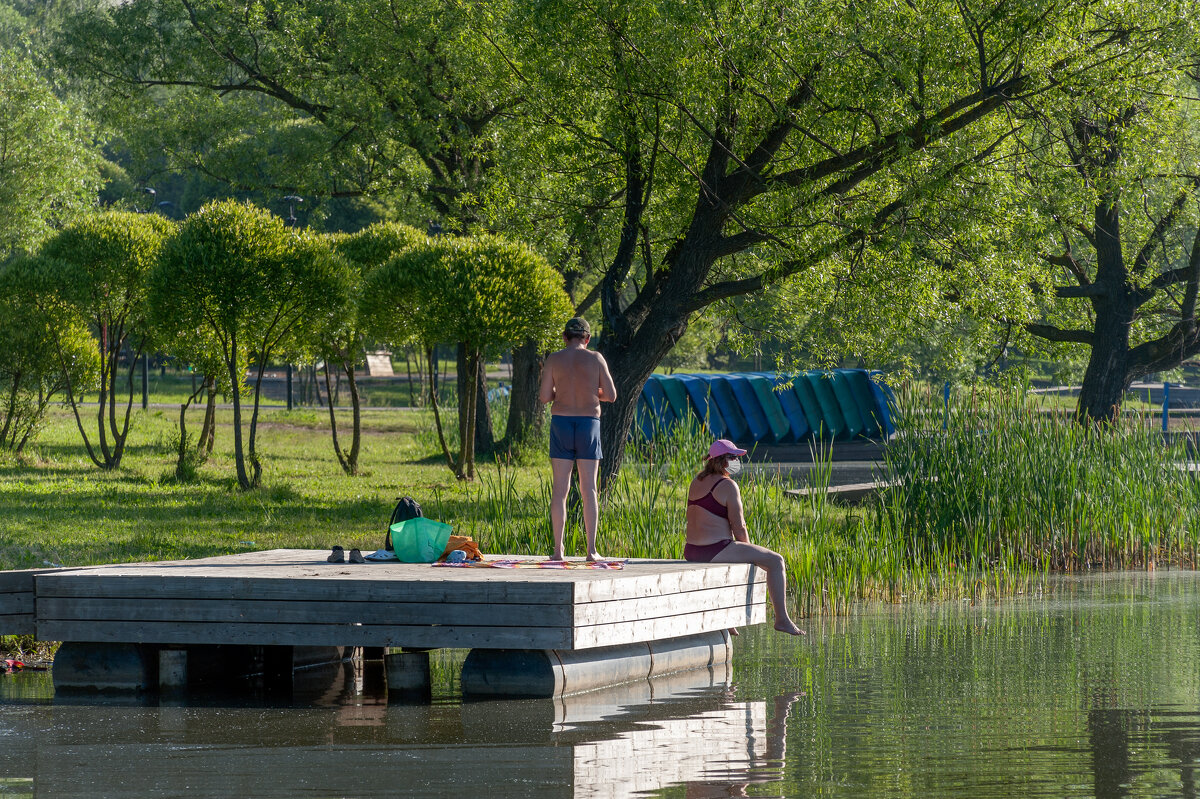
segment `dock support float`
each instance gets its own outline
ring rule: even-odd
[[[464,662],[461,675],[461,685],[464,696],[556,697],[653,677],[669,673],[726,664],[731,661],[732,649],[729,632],[722,630],[675,638],[632,644],[576,650],[527,650],[473,649]]]
[[[208,645],[184,646],[141,643],[63,642],[57,650],[51,672],[55,689],[73,692],[94,692],[133,695],[160,693],[181,693],[194,684],[219,684],[229,679],[260,675],[270,690],[290,690],[295,670],[344,661],[347,653],[343,647],[313,647],[230,645]]]
[[[385,652],[384,659],[389,697],[404,701],[427,701],[432,695],[430,659],[428,650],[418,651],[397,651]]]

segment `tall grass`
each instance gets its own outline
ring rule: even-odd
[[[785,479],[774,469],[748,469],[739,479],[752,540],[780,552],[788,563],[790,588],[801,613],[844,612],[853,602],[869,599],[892,601],[1008,594],[1032,588],[1049,571],[1125,568],[1195,567],[1200,526],[1200,486],[1187,469],[1190,454],[1181,439],[1170,442],[1136,417],[1104,429],[1082,428],[1062,410],[1048,412],[1023,392],[981,392],[959,399],[945,414],[939,396],[908,392],[900,432],[886,448],[881,477],[892,486],[873,502],[857,508],[839,507],[817,490],[802,500],[788,495]],[[612,556],[678,558],[682,554],[686,492],[709,442],[709,435],[694,426],[675,426],[648,442],[631,443],[623,468],[610,489],[601,516],[601,548]],[[512,472],[500,465],[476,487],[469,526],[494,551],[549,551],[548,480],[543,477],[536,492],[519,494]],[[833,453],[827,445],[815,444],[808,484],[820,488],[830,483]],[[579,549],[582,536],[577,526],[568,534],[568,547]]]
[[[1065,412],[1047,412],[1022,393],[969,397],[951,408],[943,431],[939,422],[924,428],[912,423],[886,450],[886,475],[896,484],[883,501],[889,526],[899,529],[913,560],[934,564],[947,557],[954,566],[980,572],[1047,570],[1069,571],[1174,565],[1194,568],[1200,524],[1200,490],[1188,467],[1191,458],[1183,436],[1168,440],[1137,416],[1100,428],[1080,426]],[[933,420],[937,416],[927,404],[928,413],[910,413],[908,418]]]

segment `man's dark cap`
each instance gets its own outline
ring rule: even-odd
[[[564,327],[564,335],[571,336],[590,336],[590,325],[583,317],[576,317],[569,320]]]

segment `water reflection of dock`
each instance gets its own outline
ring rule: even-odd
[[[683,784],[730,786],[778,778],[783,729],[763,702],[736,703],[728,701],[726,669],[700,670],[569,697],[413,706],[387,705],[381,694],[351,696],[357,689],[353,667],[347,663],[326,687],[310,685],[312,695],[340,695],[337,707],[296,706],[282,708],[132,706],[114,713],[112,706],[55,703],[52,723],[39,727],[35,713],[17,720],[12,746],[0,751],[0,772],[26,781],[34,797],[145,797],[186,795],[190,797],[397,796],[530,796],[623,797]],[[781,741],[771,743],[772,727]]]

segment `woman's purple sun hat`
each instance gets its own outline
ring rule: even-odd
[[[746,450],[738,448],[729,440],[724,439],[718,439],[710,446],[707,457],[709,459],[726,455],[741,456],[746,455]]]

